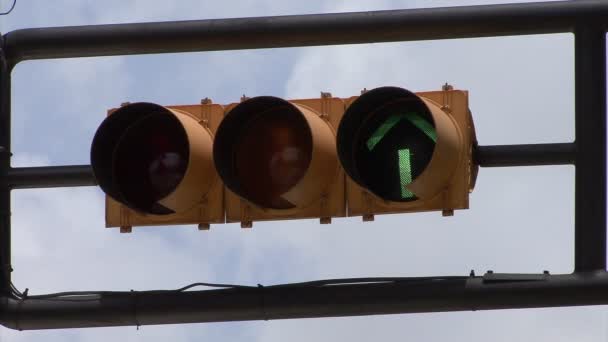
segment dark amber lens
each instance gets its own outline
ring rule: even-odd
[[[188,164],[188,141],[185,132],[176,118],[167,113],[155,113],[146,116],[129,127],[123,135],[116,148],[113,170],[118,187],[127,202],[135,208],[154,214],[166,214],[173,212],[157,203],[157,202],[174,191],[184,177]]]
[[[281,196],[295,186],[305,174],[311,161],[312,143],[309,128],[304,118],[291,107],[282,106],[273,108],[254,117],[244,130],[234,149],[234,166],[244,197],[261,206],[278,209],[287,209],[295,206]]]

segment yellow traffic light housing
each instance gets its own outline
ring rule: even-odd
[[[365,92],[360,96],[347,100],[347,108],[338,130],[337,141],[339,157],[347,175],[348,216],[363,216],[365,220],[372,219],[374,214],[441,210],[446,215],[451,215],[454,209],[468,209],[468,195],[474,184],[475,167],[472,163],[472,148],[475,138],[473,126],[468,106],[468,92],[447,88],[441,91],[419,93],[415,94],[404,89],[395,87],[382,87]]]
[[[128,104],[109,112],[109,116],[101,124],[94,137],[91,150],[91,164],[96,178],[101,188],[109,197],[106,201],[106,227],[120,227],[128,232],[133,225],[152,225],[197,223],[204,229],[210,223],[224,223],[223,186],[214,168],[212,155],[213,135],[223,115],[223,107],[206,102],[199,105],[165,107],[150,103],[138,103]]]
[[[371,220],[375,214],[415,212],[438,210],[449,216],[456,209],[466,209],[469,205],[469,193],[474,185],[477,169],[472,160],[475,132],[468,105],[468,93],[447,86],[440,91],[414,93],[398,87],[381,87],[347,99],[335,98],[326,92],[316,99],[286,100],[270,96],[253,97],[224,107],[207,100],[199,105],[173,106],[166,107],[149,103],[133,103],[111,111],[94,136],[91,152],[91,162],[95,176],[106,195],[106,225],[129,232],[131,226],[150,225],[199,224],[199,228],[206,229],[210,223],[241,222],[242,227],[251,227],[253,221],[319,218],[322,223],[330,223],[332,217],[363,216],[363,220]]]
[[[320,99],[291,100],[287,101],[276,97],[264,96],[247,99],[240,103],[228,106],[227,113],[218,130],[214,146],[214,161],[219,174],[226,186],[226,222],[241,222],[243,227],[250,227],[253,221],[304,218],[320,218],[322,223],[329,223],[332,217],[345,216],[344,175],[336,154],[335,130],[345,108],[342,100],[323,93]]]

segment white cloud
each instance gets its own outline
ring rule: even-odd
[[[124,94],[131,85],[131,80],[122,57],[88,58],[45,61],[30,61],[18,64],[13,73],[13,133],[12,138],[14,154],[18,156],[24,152],[47,155],[52,164],[88,164],[88,150],[94,133],[98,125],[105,117],[107,109],[118,106],[123,100]]]
[[[481,144],[529,143],[568,141],[573,140],[573,38],[568,35],[546,35],[540,36],[491,38],[426,42],[399,43],[310,48],[299,57],[287,84],[288,97],[317,97],[319,89],[333,92],[337,96],[352,96],[364,88],[370,89],[385,85],[402,86],[414,91],[435,90],[448,81],[457,88],[470,90],[470,105],[473,112],[478,138]],[[547,122],[551,122],[551,128],[547,129]]]
[[[482,312],[436,313],[346,318],[314,319],[282,321],[272,321],[265,325],[259,341],[281,341],[288,339],[295,342],[316,340],[321,341],[344,341],[397,340],[401,339],[439,341],[443,340],[496,341],[531,340],[562,341],[582,340],[589,341],[601,341],[606,335],[605,313],[598,307],[580,308],[509,310]]]
[[[12,166],[15,167],[22,167],[43,166],[50,166],[50,161],[48,156],[39,155],[33,154],[26,152],[24,152],[17,155],[15,155],[11,158]]]

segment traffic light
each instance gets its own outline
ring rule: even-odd
[[[455,90],[446,85],[442,90],[416,93],[397,87],[380,87],[346,99],[332,97],[328,92],[315,99],[287,100],[271,96],[242,98],[240,102],[222,106],[205,99],[200,105],[171,106],[165,107],[150,103],[127,104],[110,112],[95,134],[91,150],[91,164],[99,185],[106,194],[106,225],[130,232],[130,226],[149,225],[198,224],[200,229],[207,229],[210,223],[241,222],[241,227],[251,227],[253,221],[317,218],[323,223],[330,223],[333,217],[362,216],[365,221],[372,220],[375,214],[438,211],[450,216],[455,209],[466,209],[469,205],[469,193],[474,187],[477,169],[472,160],[472,152],[476,139],[466,91]]]
[[[454,209],[468,209],[468,196],[474,185],[477,167],[472,163],[472,148],[476,137],[469,109],[467,92],[455,90],[446,85],[442,91],[415,93],[396,87],[382,87],[364,92],[361,96],[351,98],[346,102],[347,108],[339,127],[337,135],[337,143],[340,160],[347,175],[348,216],[363,216],[364,220],[372,220],[374,214],[395,213],[440,210],[446,215],[452,215]]]
[[[345,217],[344,174],[337,157],[335,132],[344,110],[344,103],[342,99],[332,97],[326,92],[319,99],[289,100],[269,96],[255,97],[227,107],[227,113],[217,132],[213,152],[216,168],[226,187],[226,222],[241,222],[243,227],[250,227],[253,221],[304,218],[319,218],[322,223],[329,223],[332,217]]]
[[[198,224],[201,229],[207,228],[210,223],[224,223],[223,186],[214,167],[212,155],[213,135],[223,116],[223,107],[205,100],[199,105],[165,107],[150,103],[140,103],[126,104],[115,110],[110,110],[108,116],[99,127],[93,139],[91,150],[91,165],[99,185],[108,196],[106,200],[106,227],[121,227],[122,231],[129,232],[132,226],[180,224]]]

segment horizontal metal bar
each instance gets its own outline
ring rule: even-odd
[[[5,50],[12,66],[23,60],[78,57],[243,49],[328,45],[480,37],[509,35],[572,32],[576,22],[594,23],[605,28],[608,23],[608,3],[604,0],[579,0],[535,3],[475,6],[345,13],[203,20],[188,21],[81,26],[21,29],[5,34]]]
[[[605,271],[564,275],[545,275],[529,280],[518,278],[512,281],[507,278],[499,281],[475,277],[452,279],[439,279],[415,282],[372,283],[320,286],[245,288],[199,291],[110,292],[67,298],[45,298],[20,300],[6,297],[0,299],[0,325],[19,330],[115,326],[258,320],[410,313],[504,309],[515,308],[554,307],[608,304],[608,276]]]
[[[71,166],[28,167],[11,168],[8,170],[5,180],[7,186],[12,189],[40,188],[57,187],[65,187],[86,186],[97,185],[90,165],[73,165]]]
[[[551,144],[533,144],[511,145],[477,146],[474,152],[474,157],[477,164],[483,167],[529,166],[542,165],[555,165],[574,164],[576,156],[576,145],[573,143],[553,143]]]
[[[554,144],[516,145],[477,146],[475,150],[475,158],[478,165],[487,167],[508,166],[551,165],[573,164],[575,147],[573,143],[558,143]],[[72,165],[70,166],[33,167],[21,167],[9,169],[5,182],[12,189],[85,186],[93,186],[97,184],[90,165]]]

